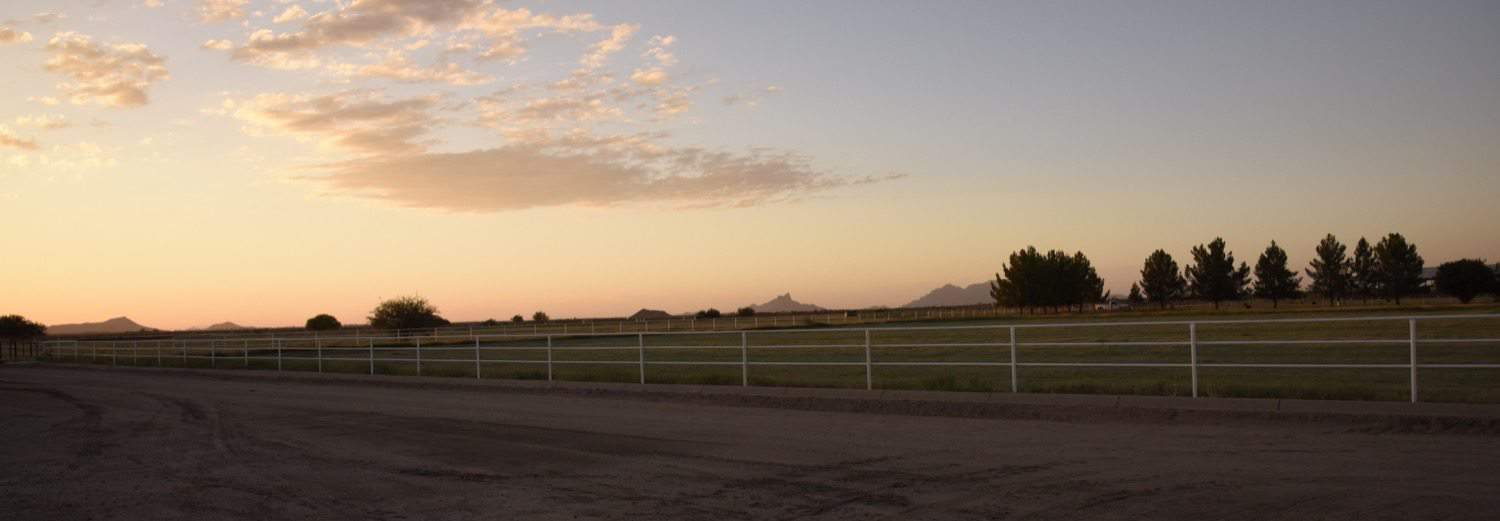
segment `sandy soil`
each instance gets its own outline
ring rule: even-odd
[[[480,390],[393,388],[356,384],[214,379],[161,373],[0,367],[0,519],[874,519],[1496,519],[1500,504],[1500,439],[1489,435],[1381,433],[1321,423],[1238,422],[1046,421],[842,413],[650,400]]]

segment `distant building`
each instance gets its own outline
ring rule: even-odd
[[[642,308],[637,312],[629,317],[629,320],[637,321],[644,320],[660,320],[674,318],[671,314],[661,310],[655,310]]]

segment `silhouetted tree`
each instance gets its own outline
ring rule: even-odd
[[[372,327],[388,329],[413,329],[432,328],[446,325],[450,322],[438,315],[438,309],[429,303],[426,299],[416,296],[408,296],[387,300],[381,303],[373,310],[368,318]]]
[[[1043,255],[1032,247],[1012,253],[1007,264],[1002,267],[1003,276],[997,272],[995,281],[991,283],[991,296],[998,306],[1015,306],[1020,310],[1042,308],[1047,309],[1076,308],[1081,311],[1086,304],[1097,302],[1105,298],[1104,283],[1087,257],[1081,251],[1071,255],[1055,249]]]
[[[1249,282],[1250,267],[1242,262],[1236,269],[1232,252],[1226,251],[1226,246],[1222,238],[1217,238],[1206,245],[1199,245],[1192,249],[1194,264],[1186,269],[1186,277],[1190,291],[1198,298],[1210,301],[1217,310],[1220,302],[1228,300],[1238,300],[1244,296]]]
[[[754,308],[749,306],[744,307],[740,307],[735,313],[739,316],[753,316],[756,312]]]
[[[320,314],[306,320],[305,329],[315,331],[339,330],[343,326],[336,318],[328,314]]]
[[[550,320],[550,318],[544,311],[538,311],[533,314],[532,320],[538,322],[546,322]]]
[[[1416,293],[1422,289],[1422,275],[1424,260],[1417,252],[1416,245],[1408,243],[1400,233],[1390,233],[1374,246],[1374,278],[1380,295],[1393,301],[1399,305],[1402,297]]]
[[[1375,295],[1377,287],[1374,252],[1366,238],[1361,237],[1357,243],[1350,265],[1351,292],[1359,296],[1363,302],[1367,303],[1369,298]]]
[[[1310,267],[1305,271],[1310,279],[1310,291],[1324,295],[1329,301],[1330,305],[1335,305],[1351,292],[1354,283],[1352,273],[1352,262],[1346,255],[1347,247],[1339,242],[1333,234],[1327,234],[1318,245],[1316,249],[1316,257],[1310,263]]]
[[[1436,273],[1434,283],[1438,292],[1458,298],[1464,304],[1470,303],[1477,295],[1496,290],[1497,286],[1496,274],[1483,260],[1469,259],[1463,259],[1456,261],[1448,262],[1439,266]]]
[[[1137,283],[1132,283],[1127,300],[1133,305],[1143,304],[1146,300],[1142,295],[1140,287]]]
[[[0,339],[13,346],[23,343],[44,335],[46,328],[41,324],[29,320],[20,315],[10,315],[0,316]]]
[[[710,308],[706,310],[699,310],[695,315],[696,318],[705,319],[711,319],[718,318],[722,315],[720,311],[714,308]]]
[[[511,323],[523,323],[525,320],[523,316],[519,314],[515,314],[511,319]]]
[[[1301,278],[1293,271],[1288,268],[1288,260],[1286,252],[1273,241],[1259,257],[1255,269],[1255,275],[1254,292],[1258,297],[1270,299],[1273,303],[1273,308],[1279,307],[1279,300],[1295,298],[1300,294]]]
[[[481,324],[485,326],[495,326],[499,324],[498,320],[492,318],[484,320]]]
[[[1172,302],[1183,297],[1186,292],[1186,281],[1182,276],[1178,265],[1169,254],[1162,250],[1155,250],[1145,261],[1142,268],[1140,285],[1147,299],[1158,304],[1163,310]]]

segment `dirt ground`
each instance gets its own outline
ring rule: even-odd
[[[1500,508],[1500,439],[1492,435],[1392,433],[1314,422],[1160,422],[1100,420],[1048,421],[844,413],[558,394],[243,379],[227,380],[157,372],[2,367],[0,382],[0,519],[718,519],[1245,519],[1495,519]]]

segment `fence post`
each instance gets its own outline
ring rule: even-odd
[[[482,376],[480,345],[477,335],[474,339],[475,345],[475,359],[476,379],[482,379]]]
[[[138,366],[139,350],[140,345],[138,341],[130,343],[131,359],[131,366]]]
[[[748,352],[747,333],[741,330],[742,377],[742,386],[748,386]]]
[[[245,368],[249,368],[248,343],[248,338],[243,341],[244,342],[242,347],[243,351],[243,359]]]
[[[419,376],[422,376],[423,372],[422,367],[421,344],[420,337],[415,337],[416,347],[416,363],[418,371]]]
[[[866,390],[873,390],[873,382],[872,359],[871,351],[870,330],[865,328],[864,333],[865,367],[866,371]]]
[[[184,341],[182,344],[182,364],[184,368],[188,368],[188,351],[187,342]]]
[[[1192,321],[1189,325],[1190,358],[1191,372],[1191,390],[1193,399],[1198,397],[1199,382],[1197,354],[1197,346],[1196,323]]]
[[[553,380],[553,353],[552,336],[548,335],[546,338],[547,372],[547,379],[549,383]]]
[[[1419,399],[1418,374],[1417,357],[1417,322],[1415,318],[1409,319],[1409,339],[1410,373],[1410,399],[1412,403],[1417,403]]]
[[[155,347],[157,362],[157,366],[160,367],[162,366],[162,362],[161,341],[159,340],[155,343]]]
[[[374,338],[372,337],[368,339],[368,354],[369,374],[374,376]]]
[[[278,340],[273,337],[273,344],[275,347],[277,355],[277,371],[279,372],[283,370],[283,352],[282,345],[279,340]]]
[[[319,337],[315,335],[315,343],[317,366],[317,371],[321,374],[323,371],[323,360],[321,346],[321,342]]]
[[[638,335],[639,355],[639,361],[640,383],[645,385],[646,381],[646,368],[645,357],[644,334]]]
[[[1018,393],[1018,359],[1016,327],[1010,325],[1009,330],[1009,340],[1011,379],[1011,393]]]
[[[211,368],[216,368],[216,348],[217,340],[210,340],[211,350]]]

